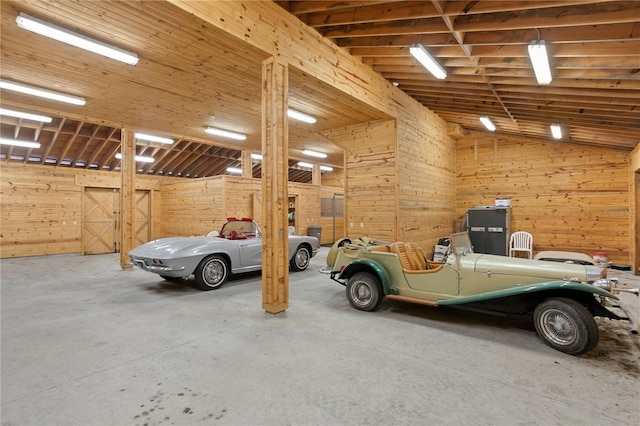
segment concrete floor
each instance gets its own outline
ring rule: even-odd
[[[142,270],[121,270],[117,255],[65,255],[1,260],[1,425],[189,425],[193,424],[266,425],[401,425],[434,424],[635,425],[640,423],[640,337],[629,335],[627,325],[600,319],[601,342],[593,352],[581,357],[567,356],[544,345],[529,324],[493,317],[386,301],[380,311],[367,313],[350,308],[342,287],[317,272],[324,262],[328,249],[324,247],[308,271],[290,274],[290,308],[277,316],[262,312],[260,274],[240,276],[214,292],[199,292],[187,283],[172,284]],[[638,316],[639,299],[626,293],[624,298]],[[639,282],[638,277],[626,276],[625,280]]]

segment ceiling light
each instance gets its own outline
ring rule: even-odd
[[[258,160],[262,160],[263,158],[262,154],[256,153],[252,153],[251,156],[252,159]]]
[[[315,157],[320,158],[326,158],[328,154],[306,149],[301,152],[306,155]]]
[[[528,49],[529,54],[538,84],[549,84],[552,80],[551,72],[545,44],[545,41],[537,40],[539,41],[534,41],[529,44]]]
[[[152,163],[156,160],[152,157],[136,155],[135,157],[135,161],[139,162]],[[122,159],[122,154],[120,153],[116,153],[115,156],[115,158],[120,159]]]
[[[312,124],[316,123],[316,118],[312,116],[292,109],[288,109],[287,113],[288,117],[296,119],[300,121],[301,121]]]
[[[243,172],[244,171],[240,168],[232,167],[227,167],[226,170],[227,172],[237,174],[242,174]]]
[[[206,127],[205,132],[215,135],[229,138],[239,140],[246,140],[246,135],[221,129],[212,127]]]
[[[481,117],[480,116],[480,120],[485,127],[489,130],[491,131],[495,131],[496,129],[496,127],[489,117],[485,116]]]
[[[76,105],[85,105],[86,101],[84,98],[44,89],[13,82],[4,79],[0,79],[0,88],[8,90],[45,98],[62,102],[64,102]]]
[[[4,138],[0,138],[0,145],[8,145],[29,148],[40,148],[41,144],[37,142],[25,141]]]
[[[304,168],[313,168],[313,164],[305,162],[298,162],[297,165]]]
[[[11,110],[3,108],[0,108],[0,115],[7,116],[24,119],[34,121],[38,121],[48,123],[52,123],[52,118],[47,116],[40,115]]]
[[[92,38],[83,35],[25,14],[21,12],[16,18],[16,22],[19,27],[73,46],[80,48],[132,65],[136,65],[139,57],[135,54]]]
[[[166,144],[173,144],[175,140],[168,138],[162,137],[141,133],[135,133],[135,138],[137,139]]]
[[[417,44],[410,47],[410,52],[431,74],[438,79],[445,79],[447,75],[446,71],[428,52],[421,44]]]
[[[321,172],[322,171],[330,172],[334,170],[333,167],[321,165],[320,168]]]
[[[560,125],[551,125],[550,127],[553,138],[558,140],[561,139],[562,139],[562,131]]]

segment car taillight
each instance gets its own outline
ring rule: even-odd
[[[339,269],[341,273],[343,271],[346,265],[344,265],[340,266],[340,269]]]

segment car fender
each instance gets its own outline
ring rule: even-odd
[[[346,280],[358,272],[368,272],[374,274],[379,278],[383,288],[384,295],[390,294],[391,290],[391,280],[389,275],[385,268],[378,262],[371,259],[361,258],[353,261],[346,265],[346,266],[341,272],[338,278]]]
[[[446,306],[453,305],[471,303],[503,298],[517,295],[558,290],[571,290],[594,294],[616,300],[620,300],[617,296],[601,288],[588,284],[578,282],[566,281],[553,281],[527,285],[517,286],[511,288],[484,293],[463,297],[446,300],[441,300],[437,301],[438,305]]]

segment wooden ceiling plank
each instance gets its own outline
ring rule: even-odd
[[[393,1],[387,0],[380,1],[362,0],[342,0],[332,1],[315,0],[311,1],[293,1],[288,3],[288,11],[295,15],[304,15],[317,12],[340,10],[346,8],[351,8],[361,6],[373,5],[383,3],[390,3]]]
[[[310,13],[305,16],[304,22],[311,27],[318,28],[329,26],[348,25],[355,25],[365,23],[381,22],[403,20],[408,21],[418,19],[438,17],[439,13],[431,3],[424,1],[405,1],[393,3],[384,3],[376,5],[365,5],[354,7],[348,9],[334,10]]]
[[[462,16],[458,16],[455,21],[455,30],[469,32],[473,31],[510,30],[533,28],[541,28],[575,26],[612,24],[619,23],[636,22],[640,12],[640,2],[630,1],[620,1],[586,5],[531,9],[519,11],[499,12],[488,14],[481,14]]]
[[[380,23],[370,23],[340,26],[324,27],[320,31],[323,36],[331,39],[338,38],[367,36],[365,37],[416,34],[448,33],[448,29],[440,17],[435,18],[427,18],[404,21],[395,21]]]
[[[546,0],[532,1],[512,1],[496,0],[490,1],[484,0],[482,1],[447,1],[444,13],[449,16],[458,15],[468,15],[527,10],[566,6],[578,6],[586,4],[591,4],[599,2],[607,2],[611,0],[556,0],[550,1]]]
[[[539,28],[540,39],[552,44],[569,43],[573,44],[581,42],[604,42],[634,40],[640,39],[640,25],[636,22],[599,25],[589,25],[553,28]],[[483,45],[527,44],[539,38],[535,28],[525,28],[527,29],[502,31],[498,30],[468,32],[465,36],[465,43],[473,46]]]

